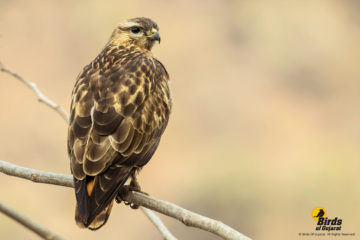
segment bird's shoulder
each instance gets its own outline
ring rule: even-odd
[[[118,112],[126,116],[132,113],[133,104],[137,105],[141,104],[142,100],[148,95],[155,84],[157,76],[159,71],[167,76],[166,70],[159,69],[159,62],[147,52],[135,47],[125,47],[121,46],[116,48],[105,48],[91,63],[84,67],[77,79],[72,96],[72,109],[79,109],[79,116],[89,115],[91,107],[94,101],[100,104],[106,100],[106,105],[115,104]],[[115,102],[109,101],[111,97]],[[75,104],[82,105],[77,107]],[[164,66],[160,63],[162,68]]]

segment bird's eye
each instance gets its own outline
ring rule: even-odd
[[[131,30],[132,33],[136,34],[140,32],[140,28],[138,27],[132,27]]]

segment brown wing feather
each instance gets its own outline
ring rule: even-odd
[[[133,169],[145,165],[149,160],[157,148],[161,135],[167,124],[171,106],[168,85],[168,75],[161,63],[143,53],[137,48],[122,48],[115,49],[105,49],[91,64],[87,66],[79,76],[74,88],[71,106],[71,113],[68,140],[68,150],[71,161],[71,169],[74,176],[77,205],[76,218],[78,222],[86,227],[97,229],[103,225],[110,213],[111,207],[107,207],[113,200],[119,189],[123,185]],[[101,214],[107,217],[100,217]]]

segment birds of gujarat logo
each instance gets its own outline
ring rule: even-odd
[[[312,214],[312,218],[317,222],[315,230],[318,231],[340,231],[342,227],[342,223],[343,221],[342,219],[338,217],[332,218],[327,217],[327,213],[323,207],[317,207],[313,209]]]
[[[319,218],[325,218],[326,216],[326,212],[324,208],[322,207],[317,207],[313,209],[312,214],[312,218],[316,221],[318,222],[319,220]]]

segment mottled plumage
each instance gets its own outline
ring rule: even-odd
[[[129,177],[136,183],[135,173],[148,162],[154,153],[167,124],[171,107],[171,102],[168,82],[169,76],[163,65],[155,58],[150,51],[155,41],[160,41],[157,24],[147,18],[134,18],[122,22],[114,31],[109,41],[101,53],[90,64],[85,67],[78,77],[72,93],[71,112],[68,136],[68,152],[71,163],[71,171],[74,177],[75,188],[77,203],[75,217],[79,226],[96,230],[106,223],[111,210],[114,199]]]

